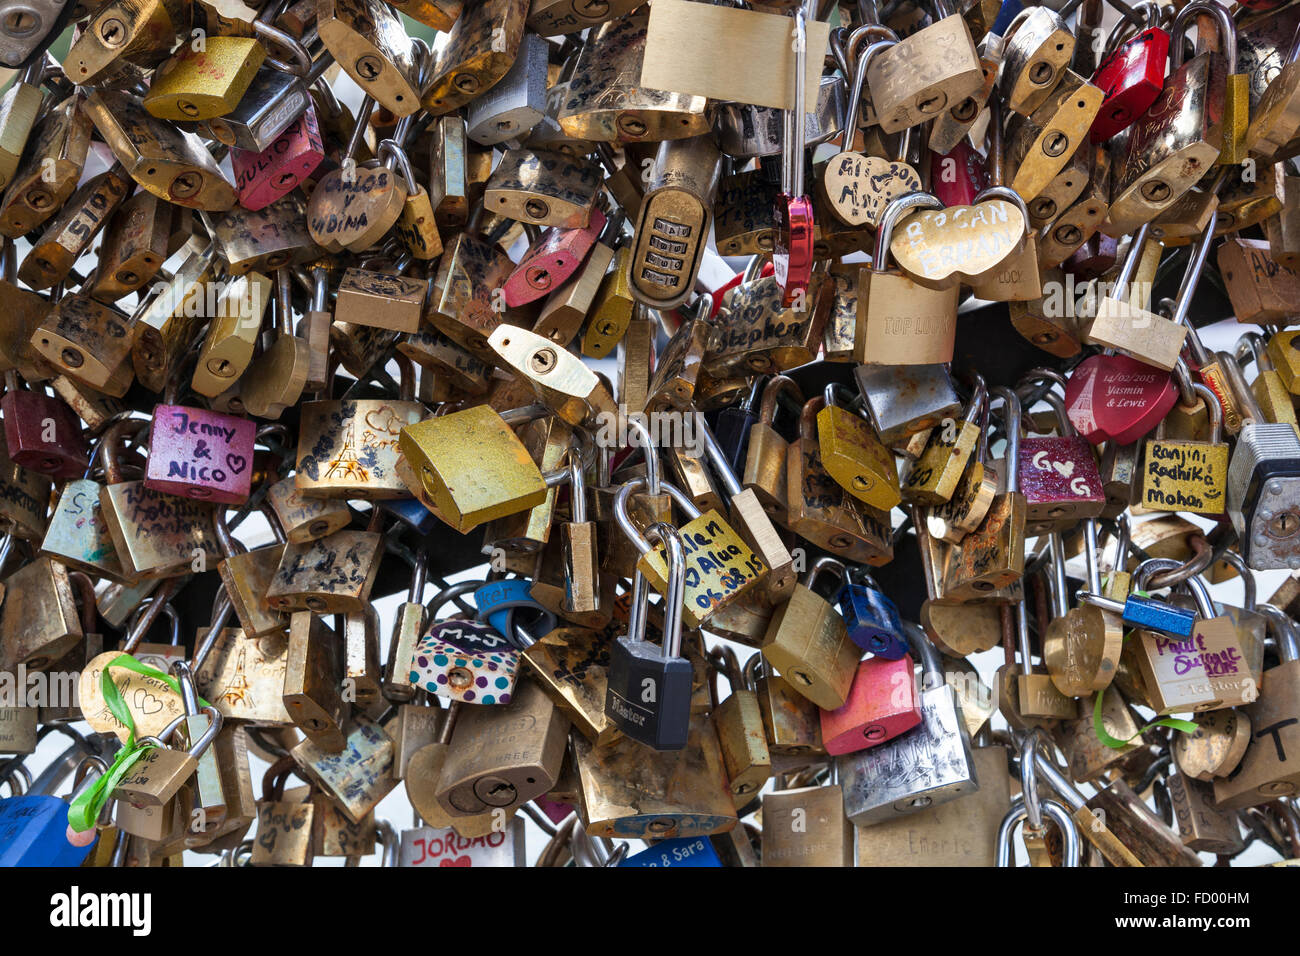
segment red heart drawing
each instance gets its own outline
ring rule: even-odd
[[[470,856],[466,855],[455,859],[443,859],[439,864],[440,867],[472,867],[472,862]]]
[[[1097,354],[1083,361],[1072,373],[1067,383],[1065,403],[1069,420],[1083,437],[1094,445],[1113,440],[1120,444],[1131,444],[1154,430],[1177,400],[1177,390],[1169,373],[1124,355],[1105,355]]]

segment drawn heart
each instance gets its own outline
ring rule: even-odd
[[[974,280],[992,273],[1024,245],[1025,216],[1013,203],[1000,199],[991,199],[972,206],[957,206],[939,210],[930,209],[911,214],[895,227],[890,248],[895,263],[917,283],[935,289],[949,288],[959,283],[974,284]]]
[[[247,459],[243,456],[228,453],[225,460],[234,475],[240,475],[247,467]]]
[[[471,858],[467,855],[454,859],[455,860],[443,859],[439,864],[440,867],[471,867],[472,863]]]
[[[1067,383],[1065,401],[1068,418],[1081,435],[1094,445],[1112,440],[1121,445],[1131,444],[1154,430],[1177,401],[1177,389],[1169,373],[1125,355],[1094,355],[1082,362],[1071,375]]]
[[[137,688],[133,698],[134,710],[146,716],[160,712],[165,706],[161,699],[151,694],[145,688]]]
[[[922,189],[920,177],[910,165],[847,150],[831,158],[824,173],[823,185],[833,213],[848,225],[877,227],[887,205],[893,199]]]
[[[1058,461],[1052,461],[1051,464],[1055,471],[1065,478],[1071,478],[1075,469],[1075,463],[1071,461],[1062,462]]]

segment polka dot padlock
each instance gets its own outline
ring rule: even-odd
[[[442,697],[473,704],[508,704],[512,697],[519,664],[519,654],[491,627],[470,621],[447,621],[436,625],[421,639],[412,658],[410,678],[412,683]]]

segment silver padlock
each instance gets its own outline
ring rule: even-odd
[[[878,365],[859,365],[854,373],[859,391],[882,442],[890,447],[900,444],[912,435],[937,426],[946,418],[959,418],[962,407],[946,364],[900,366]]]
[[[914,654],[922,661],[921,724],[884,743],[836,759],[843,788],[846,814],[855,826],[867,826],[954,800],[979,789],[969,736],[953,686],[947,685],[939,654],[921,628],[907,621],[903,624]]]
[[[277,43],[286,45],[295,54],[291,70],[282,69],[286,64],[271,65],[269,61],[259,68],[248,88],[233,110],[218,118],[208,120],[206,124],[213,137],[227,146],[261,153],[306,110],[311,98],[308,89],[333,62],[332,56],[323,56],[313,64],[305,49],[280,32],[275,30]]]
[[[548,43],[539,36],[527,32],[523,37],[515,63],[502,80],[468,105],[467,136],[481,145],[493,145],[524,136],[546,116],[547,98]]]
[[[781,154],[785,110],[742,103],[720,103],[714,108],[713,127],[721,152],[736,158],[753,158]],[[809,150],[839,134],[845,103],[845,84],[839,76],[822,76],[819,88],[816,110],[805,115],[805,143]]]
[[[1292,425],[1267,421],[1233,357],[1224,351],[1215,354],[1241,409],[1243,424],[1229,462],[1226,490],[1226,511],[1241,541],[1241,555],[1248,567],[1255,570],[1300,569],[1300,439]]]

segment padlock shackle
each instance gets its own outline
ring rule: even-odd
[[[214,599],[213,612],[207,632],[200,641],[196,636],[196,646],[191,661],[191,667],[196,672],[201,670],[206,659],[226,625],[233,612],[233,603],[223,582]]]
[[[1267,419],[1253,392],[1246,381],[1239,365],[1233,356],[1226,352],[1216,352],[1214,353],[1228,386],[1236,400],[1243,424],[1250,422],[1257,424],[1266,423]]]
[[[1289,662],[1300,660],[1300,637],[1294,620],[1283,610],[1269,603],[1261,603],[1256,606],[1255,610],[1266,618],[1275,638],[1278,653],[1282,662]]]
[[[1180,572],[1188,568],[1190,563],[1185,563],[1169,558],[1150,558],[1141,562],[1135,569],[1131,578],[1134,590],[1143,591],[1147,589],[1148,582],[1154,574],[1165,571]],[[1213,619],[1216,615],[1208,590],[1198,575],[1190,574],[1181,582],[1175,582],[1174,587],[1179,583],[1185,584],[1197,606],[1198,615],[1205,620]]]
[[[1066,558],[1062,536],[1059,531],[1051,531],[1048,536],[1050,554],[1051,584],[1050,591],[1052,600],[1053,614],[1054,618],[1065,618],[1069,611],[1068,580],[1065,564]]]
[[[774,425],[779,393],[788,392],[801,409],[805,401],[804,395],[795,381],[791,377],[779,374],[771,377],[763,389],[758,416],[760,423],[770,426]]]
[[[1115,556],[1112,563],[1115,572],[1124,572],[1126,567],[1129,547],[1131,539],[1131,521],[1127,510],[1122,512],[1114,519],[1115,529],[1114,537],[1115,541]]]
[[[1032,230],[1027,204],[1017,191],[1008,186],[997,184],[987,187],[976,194],[973,204],[989,199],[1000,198],[1012,203],[1021,211],[1024,223],[1024,236],[1028,237]]]
[[[122,649],[123,653],[132,654],[151,628],[160,614],[165,614],[168,619],[171,637],[170,646],[180,646],[180,620],[178,611],[169,603],[179,584],[179,578],[169,578],[159,591],[143,599],[129,618],[128,631]]]
[[[1071,816],[1060,803],[1049,799],[1042,802],[1042,809],[1057,827],[1063,838],[1063,867],[1075,868],[1079,866],[1081,855],[1081,844],[1078,830]],[[1027,820],[1028,812],[1023,798],[1018,798],[1001,822],[996,839],[996,867],[1007,867],[1011,866],[1011,836],[1017,824],[1025,821],[1026,826],[1030,825]]]
[[[1036,764],[1040,742],[1044,742],[1042,731],[1038,728],[1031,728],[1020,741],[1020,780],[1022,799],[1026,813],[1026,825],[1040,832],[1043,826],[1042,807],[1039,797]]]
[[[984,378],[977,372],[972,372],[973,383],[971,397],[963,414],[962,420],[963,424],[976,424],[983,416],[988,404],[988,390]]]
[[[648,494],[658,495],[660,491],[662,473],[657,448],[649,430],[643,419],[643,414],[628,414],[626,418],[626,427],[630,438],[634,435],[638,441],[629,442],[631,447],[638,447],[642,448],[645,465],[645,477]]]
[[[1116,278],[1114,288],[1114,295],[1117,300],[1127,301],[1128,297],[1127,291],[1141,258],[1141,254],[1149,235],[1150,223],[1143,223],[1133,234],[1118,276]]]
[[[872,260],[872,272],[883,273],[888,270],[889,247],[895,225],[903,214],[914,210],[927,209],[936,209],[941,210],[946,208],[938,198],[927,192],[914,192],[891,200],[882,214],[878,228],[875,249]]]
[[[1258,606],[1257,597],[1257,586],[1253,572],[1249,569],[1245,561],[1237,551],[1230,548],[1225,550],[1219,555],[1219,559],[1236,569],[1243,586],[1242,610],[1249,612],[1255,612]]]
[[[1020,662],[1020,675],[1025,676],[1033,675],[1032,650],[1030,639],[1029,616],[1027,597],[1022,594],[1020,599],[1016,604],[1015,622],[1016,630],[1016,647]]]
[[[1198,401],[1197,397],[1193,389],[1193,381],[1185,360],[1180,356],[1176,361],[1171,374],[1179,393],[1179,404],[1185,408],[1194,408]],[[1161,305],[1162,309],[1165,303],[1171,300],[1162,299]]]
[[[260,19],[253,22],[254,33],[264,46],[277,46],[289,53],[292,63],[272,57],[268,51],[264,63],[279,72],[292,74],[305,79],[311,72],[313,65],[311,56],[304,46],[288,33]]]
[[[1007,493],[1019,492],[1018,467],[1022,412],[1020,400],[1014,391],[1004,386],[996,386],[991,392],[990,406],[993,398],[1001,398],[1003,405],[1003,417],[1007,434],[1005,477]]]
[[[697,410],[694,414],[694,421],[697,434],[703,446],[705,453],[714,473],[718,478],[728,498],[734,498],[743,493],[743,488],[703,414]]]
[[[169,670],[171,675],[177,680],[186,716],[196,716],[200,711],[199,697],[190,666],[183,660],[172,661]]]
[[[1136,36],[1146,29],[1158,27],[1161,17],[1159,4],[1151,0],[1142,0],[1132,8],[1141,16],[1141,20],[1136,21],[1125,12],[1108,34],[1098,61],[1099,67],[1105,65],[1118,49],[1121,44]],[[1134,28],[1133,37],[1127,36],[1127,29],[1130,25]]]
[[[1188,27],[1193,17],[1203,14],[1212,17],[1218,28],[1218,39],[1227,62],[1229,75],[1237,73],[1238,53],[1235,25],[1225,6],[1214,0],[1192,0],[1177,13],[1170,30],[1170,73],[1183,65],[1183,42]],[[1211,228],[1206,230],[1207,234],[1213,232]]]
[[[1247,332],[1240,335],[1234,346],[1233,354],[1239,365],[1253,359],[1258,372],[1271,371],[1275,370],[1275,365],[1267,355],[1265,338],[1257,332]]]
[[[1210,436],[1209,441],[1214,444],[1222,443],[1223,418],[1222,409],[1217,396],[1209,387],[1199,382],[1194,382],[1192,386],[1193,391],[1200,401],[1206,408],[1210,426]]]
[[[794,28],[795,72],[794,81],[794,109],[784,111],[784,134],[782,144],[782,192],[788,196],[799,197],[804,196],[804,183],[806,152],[806,109],[805,98],[807,51],[806,14],[801,5],[793,14]]]
[[[939,652],[929,637],[919,625],[909,621],[902,621],[903,629],[909,645],[922,667],[922,690],[932,690],[943,686],[946,680]]]
[[[452,584],[435,594],[425,605],[425,609],[430,619],[436,618],[439,609],[445,604],[463,595],[472,593],[489,582],[485,580],[473,580],[460,582]]]
[[[586,492],[580,455],[575,455],[572,447],[568,455],[568,479],[570,487],[570,500],[571,522],[577,524],[587,523]]]
[[[645,530],[652,548],[656,543],[664,547],[668,572],[664,591],[661,657],[666,660],[680,657],[685,593],[685,577],[686,569],[685,550],[679,531],[664,522],[656,522]],[[639,567],[634,576],[632,605],[629,615],[629,640],[644,641],[648,622],[649,583]]]
[[[825,398],[821,396],[816,396],[807,400],[802,406],[799,422],[799,439],[809,441],[816,441],[817,432],[816,427],[816,417],[818,412],[826,406]]]
[[[640,554],[649,554],[653,549],[653,545],[638,530],[630,517],[628,507],[631,495],[646,485],[646,478],[634,477],[624,483],[616,494],[614,504],[614,515],[616,523],[637,549]],[[660,482],[661,493],[666,493],[688,515],[688,521],[700,517],[701,512],[681,489],[667,482]]]
[[[1085,807],[1088,800],[1083,794],[1046,753],[1039,749],[1034,755],[1033,761],[1036,772],[1048,786],[1066,805],[1070,809],[1076,811]]]
[[[843,152],[852,151],[854,136],[858,127],[858,119],[860,115],[862,92],[865,87],[867,74],[871,61],[880,53],[896,45],[897,38],[878,40],[870,44],[861,57],[857,59],[848,100],[841,122],[841,128],[843,132]],[[854,40],[859,34],[872,29],[872,27],[862,27],[857,30],[850,39],[850,50],[853,49]]]
[[[1203,235],[1194,246],[1175,298],[1174,311],[1170,317],[1173,322],[1189,327],[1187,336],[1194,357],[1199,364],[1206,364],[1206,350],[1194,328],[1187,321],[1195,288],[1199,283],[1214,235],[1218,220],[1217,208],[1210,216]],[[1226,169],[1221,171],[1215,184],[1221,183],[1226,173]]]
[[[1086,585],[1088,589],[1096,593],[1102,593],[1100,563],[1098,526],[1095,518],[1089,517],[1083,523],[1084,547],[1086,574]]]

